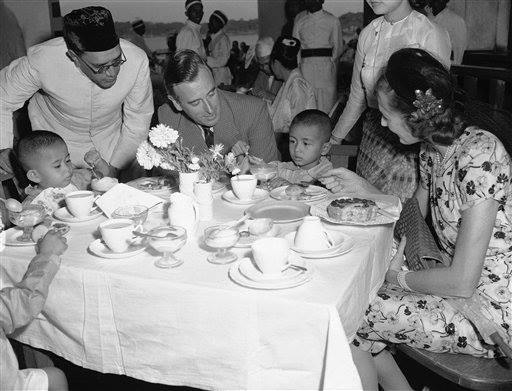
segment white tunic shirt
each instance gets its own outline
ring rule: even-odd
[[[228,67],[226,66],[230,56],[231,50],[231,43],[229,38],[225,33],[223,29],[222,29],[211,36],[211,40],[208,46],[208,51],[207,64],[212,70],[212,71],[216,85],[222,84],[229,85],[231,84],[232,76]]]
[[[26,100],[30,99],[29,110],[30,121],[34,130],[48,130],[59,134],[65,141],[70,152],[72,163],[78,167],[85,166],[83,155],[94,146],[106,161],[119,168],[124,168],[134,159],[136,150],[141,141],[147,138],[153,107],[152,89],[149,75],[148,58],[142,50],[125,40],[120,40],[120,44],[127,60],[120,68],[116,83],[110,89],[102,89],[87,77],[66,55],[67,49],[63,38],[56,38],[30,48],[27,55],[14,61],[0,72],[0,148],[11,148],[13,143],[13,131],[12,112],[23,106]]]
[[[373,108],[378,107],[375,95],[375,85],[390,56],[399,49],[408,47],[424,49],[434,55],[445,67],[449,68],[451,49],[450,40],[447,32],[418,11],[413,11],[405,18],[392,24],[382,16],[374,20],[362,30],[358,42],[353,71],[349,100],[333,132],[333,137],[344,138],[359,118],[368,105]]]
[[[468,45],[467,34],[467,27],[463,18],[448,8],[445,8],[435,16],[434,21],[436,23],[448,31],[451,41],[453,54],[452,63],[455,64],[461,64],[462,62],[464,53]]]
[[[197,53],[204,59],[206,58],[206,53],[203,42],[200,30],[201,30],[201,25],[193,22],[188,19],[178,34],[176,40],[176,50],[182,50],[187,49],[195,51]]]

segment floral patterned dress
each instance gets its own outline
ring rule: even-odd
[[[480,305],[481,313],[496,324],[505,340],[510,346],[512,338],[512,280],[512,203],[511,190],[512,166],[511,159],[501,142],[489,132],[472,127],[466,129],[448,150],[442,162],[436,162],[436,152],[431,146],[424,144],[419,155],[421,185],[429,190],[432,218],[441,251],[448,257],[453,257],[457,235],[461,220],[461,212],[489,198],[497,200],[500,204],[478,286],[474,296]],[[384,284],[375,300],[369,305],[364,321],[352,343],[362,349],[376,354],[385,347],[385,340],[394,343],[406,343],[411,346],[437,352],[464,353],[476,356],[493,356],[494,352],[483,346],[477,332],[469,321],[443,298],[426,294],[405,291],[391,284]]]

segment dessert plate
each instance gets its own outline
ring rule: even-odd
[[[252,218],[271,218],[276,223],[288,223],[298,221],[308,215],[310,210],[310,206],[302,202],[294,201],[265,201],[251,207],[244,212]]]
[[[244,258],[232,264],[228,272],[228,274],[232,281],[242,286],[254,289],[269,290],[278,290],[291,288],[302,285],[311,280],[314,274],[314,270],[312,266],[305,264],[307,271],[301,271],[292,278],[284,278],[269,280],[268,279],[255,281],[241,273],[241,269],[248,273],[253,273],[248,271],[251,267],[255,273],[256,272],[261,274],[253,265],[251,260],[248,258]],[[296,269],[287,269],[292,270],[294,274]]]
[[[163,177],[141,177],[143,178],[138,178],[127,183],[128,185],[137,189],[156,196],[159,197],[167,197],[177,188],[173,184],[171,179]]]
[[[323,199],[316,204],[311,206],[311,214],[320,217],[329,222],[334,224],[367,226],[388,224],[395,222],[399,218],[401,210],[401,202],[397,197],[388,195],[344,195],[338,194],[327,197],[324,201]],[[374,217],[366,221],[346,221],[334,219],[329,216],[327,212],[327,207],[333,200],[343,198],[355,198],[353,197],[369,199],[375,201],[378,209]]]
[[[278,200],[291,200],[308,202],[317,201],[326,198],[330,192],[326,189],[322,187],[313,185],[308,185],[310,186],[303,188],[304,192],[297,196],[291,196],[286,194],[286,188],[289,186],[284,186],[278,187],[274,189],[270,192],[270,196]]]
[[[31,240],[27,242],[22,242],[17,239],[22,236],[23,232],[23,230],[17,227],[13,227],[4,231],[5,237],[5,245],[22,247],[33,246],[36,244]]]
[[[294,247],[294,240],[296,232],[292,232],[285,235],[284,237],[289,243],[291,249],[298,253],[302,257],[314,259],[330,258],[342,255],[351,251],[355,244],[355,241],[349,236],[341,232],[337,231],[329,231],[330,236],[334,239],[335,245],[328,249],[313,251],[305,251]]]
[[[54,212],[54,217],[59,220],[64,221],[70,223],[79,223],[88,221],[93,220],[103,215],[101,210],[98,208],[92,209],[88,216],[82,218],[78,218],[74,216],[70,213],[66,207],[63,207]]]
[[[95,239],[89,246],[89,250],[95,255],[102,258],[119,259],[131,257],[136,255],[144,251],[147,245],[144,242],[136,241],[128,247],[127,251],[120,253],[116,253],[111,250],[105,245],[101,239]]]
[[[222,196],[223,199],[231,203],[241,205],[246,205],[253,204],[268,198],[269,193],[267,190],[256,188],[252,198],[249,200],[241,200],[237,197],[235,195],[232,190],[226,191]]]

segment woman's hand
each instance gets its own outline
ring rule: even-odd
[[[359,176],[355,173],[345,168],[342,167],[334,169],[328,171],[319,179],[322,184],[333,193],[337,193],[342,191],[347,193],[368,194],[382,194],[382,192],[368,182],[363,178]]]
[[[386,274],[385,280],[396,285],[397,283],[397,274],[402,270],[402,266],[404,262],[404,254],[406,243],[406,238],[407,237],[403,236],[399,244],[397,251],[392,259],[388,270]]]

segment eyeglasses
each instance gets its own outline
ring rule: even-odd
[[[95,74],[105,74],[111,67],[114,68],[120,67],[121,65],[127,61],[127,60],[123,52],[121,50],[121,55],[110,64],[102,65],[100,66],[96,69],[94,68],[78,55],[76,57],[85,65]]]

